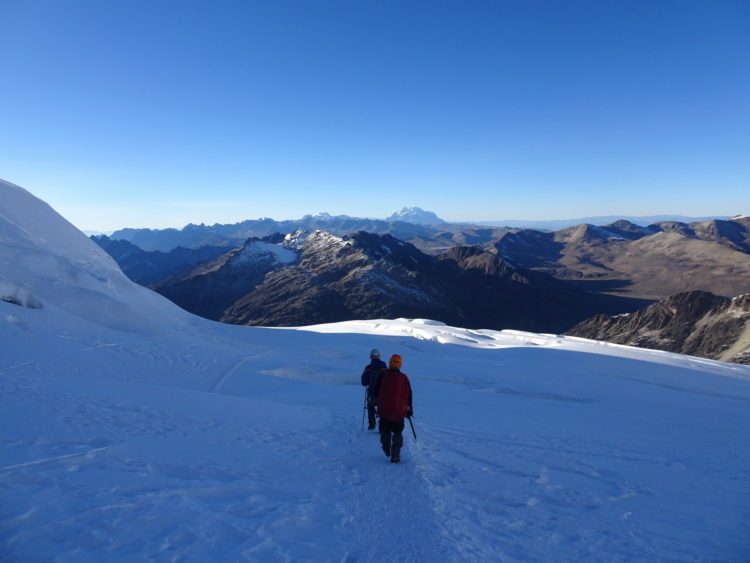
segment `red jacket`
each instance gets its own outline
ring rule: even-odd
[[[396,421],[402,420],[412,407],[412,393],[409,380],[406,375],[398,370],[387,369],[383,374],[379,382],[379,387],[377,395],[378,399],[378,410],[380,417],[387,420]]]

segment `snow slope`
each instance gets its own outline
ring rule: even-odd
[[[0,183],[0,286],[34,294],[40,309],[0,300],[0,561],[132,561],[136,560],[313,561],[745,560],[749,559],[750,371],[748,367],[557,336],[460,329],[425,320],[362,321],[293,329],[267,329],[222,325],[188,315],[151,292],[130,283],[97,247],[40,201],[12,184]],[[390,466],[378,448],[376,435],[361,431],[363,394],[358,379],[371,347],[402,355],[414,389],[417,441],[407,432],[401,466]]]
[[[18,186],[0,180],[0,283],[9,294],[11,287],[22,288],[33,297],[43,297],[42,303],[60,308],[76,316],[98,324],[120,329],[146,332],[159,330],[160,320],[176,324],[187,320],[187,314],[151,291],[134,284],[123,274],[113,259],[46,204]]]

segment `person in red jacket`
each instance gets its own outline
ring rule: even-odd
[[[395,354],[389,359],[389,366],[377,383],[374,393],[377,398],[378,410],[380,418],[379,429],[382,448],[386,456],[390,457],[392,463],[400,463],[400,451],[403,444],[404,417],[409,417],[413,416],[412,391],[408,377],[400,371],[402,364],[402,356]]]

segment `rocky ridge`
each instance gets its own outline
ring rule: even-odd
[[[627,345],[675,352],[719,360],[746,364],[750,363],[750,292],[731,299],[702,291],[688,291],[671,296],[630,314],[608,315],[597,315],[580,323],[566,333],[570,335]]]

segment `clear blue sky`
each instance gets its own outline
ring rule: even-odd
[[[123,226],[181,226],[188,222],[230,222],[262,216],[293,218],[320,211],[373,217],[384,216],[405,205],[420,205],[450,220],[567,218],[593,215],[677,213],[691,215],[750,213],[750,1],[490,1],[313,1],[215,2],[0,0],[0,177],[23,186],[49,202],[81,228],[107,230]]]

